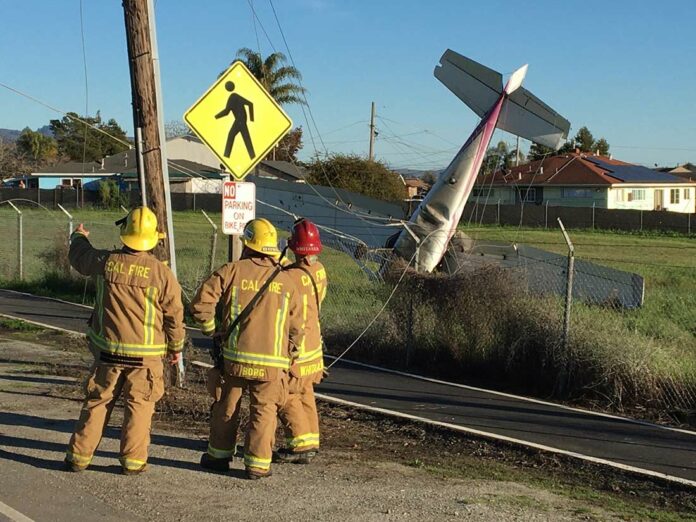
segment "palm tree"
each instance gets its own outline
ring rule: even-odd
[[[292,80],[300,81],[302,76],[298,69],[290,65],[283,65],[288,61],[284,53],[276,52],[272,53],[264,59],[261,54],[248,48],[242,48],[237,51],[237,56],[270,94],[279,105],[294,104],[306,105],[304,98],[307,89]]]

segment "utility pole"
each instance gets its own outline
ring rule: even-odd
[[[147,203],[157,217],[161,228],[166,228],[167,238],[152,251],[161,260],[169,261],[170,267],[176,275],[176,260],[174,252],[174,241],[168,181],[168,173],[164,140],[161,103],[158,111],[158,103],[161,99],[159,84],[159,64],[154,26],[154,11],[151,0],[122,0],[124,13],[131,78],[134,128],[141,138],[136,141],[137,155],[141,155],[144,172],[139,172],[140,178],[145,185],[140,188],[147,196]]]
[[[374,160],[374,151],[375,129],[375,104],[376,103],[372,102],[371,107],[370,131],[369,148],[369,154],[368,158],[370,162]]]
[[[519,166],[520,158],[520,138],[521,137],[517,136],[516,145],[515,167]]]

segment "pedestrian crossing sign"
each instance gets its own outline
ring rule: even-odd
[[[186,123],[220,160],[227,168],[234,178],[241,180],[263,159],[270,153],[273,148],[292,127],[292,121],[261,84],[241,61],[235,61],[184,115]]]

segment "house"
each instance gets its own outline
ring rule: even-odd
[[[661,172],[665,172],[691,181],[696,181],[696,166],[690,163],[688,163],[683,165],[679,165],[675,168],[670,167],[661,168],[655,169]]]
[[[100,181],[113,177],[129,186],[137,185],[137,164],[136,151],[132,149],[105,158],[97,162],[69,162],[39,169],[28,176],[26,183],[29,188],[53,189],[58,188],[84,188],[84,190],[97,190]],[[221,166],[218,159],[197,137],[185,136],[167,140],[167,148],[170,183],[172,192],[220,192],[221,181],[227,177],[221,173]],[[286,161],[261,161],[252,174],[259,177],[275,179],[292,182],[304,182],[305,172],[302,168]]]
[[[174,161],[187,160],[219,170],[221,166],[220,161],[198,137],[189,135],[174,138],[167,140],[167,153],[169,158]],[[305,169],[287,161],[264,160],[260,162],[251,174],[261,178],[272,179],[294,182],[303,182],[306,175]]]
[[[39,169],[28,176],[27,188],[53,189],[60,188],[71,189],[78,188],[86,190],[97,190],[100,182],[122,172],[127,172],[136,169],[135,150],[129,150],[104,158],[98,162],[75,162],[61,163]]]
[[[469,200],[475,202],[493,204],[517,204],[521,202],[556,206],[646,210],[666,210],[674,212],[691,213],[696,212],[696,182],[668,173],[660,172],[644,167],[616,160],[609,157],[576,152],[550,157],[506,170],[498,171],[491,175],[481,175],[477,178]]]
[[[418,198],[419,200],[427,192],[430,187],[428,184],[421,179],[417,177],[410,178],[404,178],[404,183],[406,187],[407,193],[407,198],[410,199]]]

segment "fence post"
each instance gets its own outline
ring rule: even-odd
[[[215,262],[217,243],[217,226],[210,218],[205,211],[201,209],[202,213],[208,221],[213,229],[211,237],[210,254],[210,259],[209,263],[210,273],[214,271],[215,266]]]
[[[193,195],[193,211],[196,211],[196,193],[194,190]]]
[[[687,234],[690,235],[691,233],[691,213],[688,213],[687,216]]]
[[[566,286],[566,293],[563,322],[562,344],[563,354],[565,362],[563,371],[564,375],[559,380],[560,385],[559,390],[563,394],[565,380],[568,376],[569,344],[570,314],[572,302],[573,283],[574,275],[574,247],[570,238],[564,227],[561,219],[557,218],[560,227],[568,247]]]
[[[500,209],[501,201],[502,200],[498,199],[497,204],[497,225],[500,226]]]
[[[547,200],[545,204],[545,229],[548,229],[548,207],[549,201]]]
[[[643,227],[643,211],[641,208],[640,213],[640,230],[642,233]]]
[[[592,228],[593,232],[595,228],[595,208],[596,204],[597,203],[593,202],[592,209]]]
[[[58,204],[57,206],[65,213],[68,218],[68,245],[71,236],[73,232],[73,217],[62,205]]]
[[[9,205],[17,212],[18,234],[18,276],[20,281],[23,280],[23,219],[22,212],[10,201],[8,201]]]

